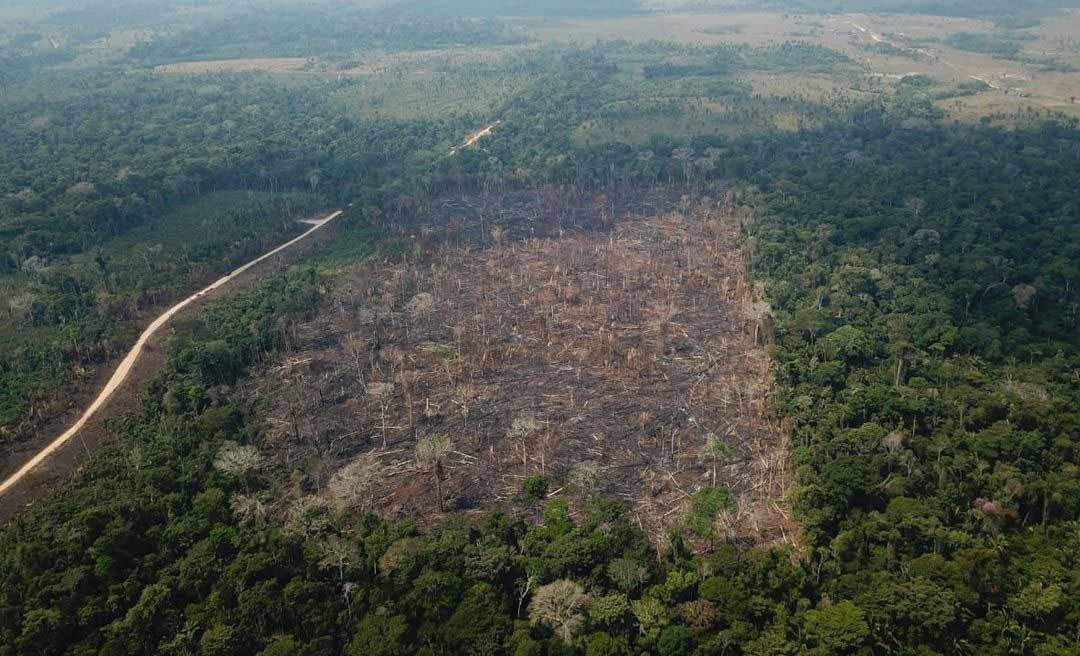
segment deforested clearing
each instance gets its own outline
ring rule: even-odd
[[[299,71],[313,64],[313,60],[306,58],[250,58],[239,59],[196,61],[165,64],[155,67],[154,71],[163,74],[173,74],[190,75],[220,73],[241,73],[260,72],[275,73]]]
[[[727,192],[723,203],[709,197],[683,198],[662,211],[619,209],[601,193],[592,200],[598,225],[543,237],[522,237],[521,225],[485,224],[482,245],[429,238],[399,262],[358,265],[343,273],[325,313],[296,330],[297,349],[256,371],[246,393],[264,406],[268,422],[259,446],[277,462],[283,480],[279,516],[286,521],[292,508],[326,504],[433,522],[446,510],[534,512],[522,484],[543,476],[545,497],[566,499],[575,509],[597,495],[626,501],[635,520],[658,541],[671,529],[687,528],[694,495],[721,489],[724,502],[705,534],[760,543],[792,542],[795,529],[785,502],[787,448],[782,432],[766,412],[770,377],[769,360],[760,345],[768,317],[745,284],[738,236],[743,215]],[[513,203],[503,197],[500,210],[488,213],[506,221]]]

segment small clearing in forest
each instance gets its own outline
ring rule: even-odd
[[[250,58],[246,59],[233,59],[183,62],[155,66],[154,71],[161,74],[199,75],[206,74],[263,72],[270,73],[297,72],[315,64],[316,60],[308,58]]]

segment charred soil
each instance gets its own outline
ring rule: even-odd
[[[756,542],[792,541],[795,528],[785,504],[787,441],[768,416],[769,360],[759,345],[738,237],[743,215],[727,190],[705,193],[597,194],[583,200],[547,190],[498,197],[445,199],[423,214],[448,228],[399,223],[398,232],[417,243],[406,257],[347,268],[323,314],[299,329],[300,348],[257,371],[243,390],[267,421],[260,446],[282,470],[281,518],[318,505],[334,505],[433,522],[447,510],[533,512],[535,507],[521,495],[525,478],[544,476],[549,496],[564,498],[575,508],[598,495],[624,500],[639,523],[658,540],[670,529],[684,527],[692,494],[707,487],[725,487],[736,502],[717,517],[716,532],[726,538]],[[481,235],[480,241],[453,237],[470,232]]]

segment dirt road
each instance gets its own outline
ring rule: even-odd
[[[990,89],[995,90],[1000,90],[1001,87],[988,79],[984,77],[973,75],[969,75],[969,78],[975,80],[982,82],[987,85]]]
[[[117,390],[128,377],[151,337],[167,323],[176,314],[186,306],[229,282],[233,279],[259,263],[287,249],[306,238],[340,216],[343,211],[337,211],[322,219],[314,221],[304,221],[313,226],[297,237],[281,245],[224,276],[202,290],[176,304],[162,314],[147,327],[96,398],[72,426],[35,455],[16,472],[0,484],[0,497],[12,489],[29,473],[74,437],[100,408],[107,403]]]
[[[454,155],[459,151],[473,145],[481,139],[491,133],[502,121],[496,121],[496,122],[477,132],[470,136],[459,146],[450,149],[450,156]]]
[[[878,43],[887,43],[881,36],[874,32],[869,30],[865,27],[860,24],[849,21],[848,23],[863,34],[867,35],[874,41]]]

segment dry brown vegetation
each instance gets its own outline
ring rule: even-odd
[[[937,105],[951,117],[963,120],[1009,115],[1028,110],[1060,112],[1072,115],[1080,114],[1080,72],[1046,72],[1031,61],[1042,59],[1080,67],[1080,46],[1076,37],[1080,22],[1080,11],[1061,12],[1035,26],[1012,34],[1030,61],[1009,60],[985,54],[966,52],[947,45],[947,36],[958,33],[1001,33],[992,22],[958,17],[903,14],[850,14],[824,15],[745,10],[744,3],[657,0],[646,5],[665,12],[624,17],[522,21],[522,26],[539,39],[559,42],[627,39],[631,41],[650,41],[660,34],[667,40],[703,46],[738,44],[760,47],[793,41],[829,47],[844,53],[867,70],[860,74],[782,75],[760,72],[751,75],[755,93],[765,97],[843,97],[856,100],[895,93],[900,77],[912,74],[925,75],[944,87],[981,79],[992,88],[974,95],[938,100]],[[871,49],[888,44],[892,51]]]
[[[184,62],[155,66],[154,71],[163,74],[170,74],[193,75],[219,73],[245,73],[254,72],[277,73],[300,71],[315,65],[316,60],[301,58],[251,58],[247,59],[238,59],[216,60]]]
[[[747,317],[765,318],[743,283],[743,261],[737,243],[741,217],[728,191],[667,205],[667,211],[631,210],[601,193],[588,199],[588,212],[568,212],[569,203],[550,190],[492,202],[458,198],[443,205],[488,206],[483,248],[432,237],[402,262],[360,265],[344,272],[325,313],[299,330],[300,349],[257,372],[246,391],[264,404],[269,422],[260,446],[292,478],[279,508],[331,504],[395,516],[436,518],[443,508],[527,510],[521,497],[523,479],[540,474],[551,480],[550,496],[568,499],[572,507],[600,494],[626,501],[640,525],[657,537],[683,521],[693,492],[714,484],[732,489],[738,507],[718,520],[727,537],[765,541],[790,539],[792,528],[784,505],[786,449],[783,436],[766,417],[769,361],[754,343],[761,331]],[[555,236],[527,237],[537,221],[552,226]],[[574,230],[584,215],[600,224],[593,229]]]
[[[304,72],[321,75],[353,75],[394,74],[427,72],[448,67],[497,62],[521,47],[507,46],[490,48],[461,48],[392,53],[370,53],[358,59],[349,61],[336,61],[315,57],[302,58],[290,57],[263,57],[180,62],[154,66],[154,72],[162,74],[200,75],[204,74],[260,72],[274,74]]]

